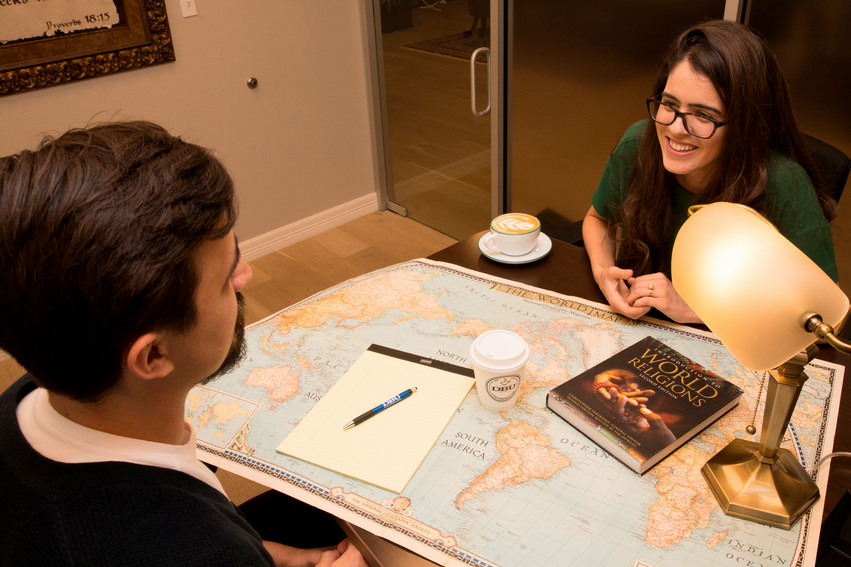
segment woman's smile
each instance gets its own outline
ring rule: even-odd
[[[697,146],[676,142],[670,138],[668,138],[668,147],[676,153],[683,154],[687,154],[697,149]]]
[[[687,131],[683,122],[687,117],[677,117],[670,125],[656,124],[656,130],[662,153],[663,164],[666,170],[674,174],[680,186],[693,193],[701,193],[717,172],[724,141],[724,128],[717,129],[710,138],[698,138]],[[723,119],[724,107],[719,95],[712,83],[707,77],[696,72],[688,61],[684,60],[672,69],[661,97],[666,103],[681,112],[690,113],[711,113],[716,120]]]

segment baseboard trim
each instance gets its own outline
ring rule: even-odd
[[[306,239],[324,231],[331,229],[362,216],[379,210],[378,196],[375,192],[364,196],[271,231],[256,237],[240,242],[240,250],[243,257],[250,261]]]

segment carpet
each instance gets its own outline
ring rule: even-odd
[[[469,37],[464,37],[463,32],[454,34],[430,40],[423,41],[410,44],[403,46],[406,48],[460,59],[469,60],[475,50],[481,47],[489,47],[489,37],[482,38],[477,35],[473,35]],[[482,63],[485,57],[480,56]]]

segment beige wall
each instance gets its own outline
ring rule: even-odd
[[[55,133],[96,120],[127,118],[153,120],[192,141],[214,149],[231,171],[237,186],[241,210],[237,231],[243,242],[377,192],[374,145],[369,115],[368,80],[362,0],[241,0],[237,2],[197,0],[198,16],[183,19],[178,0],[166,0],[176,58],[175,62],[0,98],[0,156],[36,145],[43,132]],[[248,89],[245,82],[253,75],[260,81],[257,90]]]

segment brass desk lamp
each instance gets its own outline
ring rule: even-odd
[[[711,330],[743,365],[754,371],[771,370],[759,443],[736,438],[700,469],[725,514],[787,529],[819,499],[819,489],[794,454],[780,446],[806,377],[804,367],[817,354],[816,339],[824,339],[837,350],[851,351],[851,345],[836,337],[833,329],[841,329],[849,312],[849,300],[836,284],[810,259],[777,231],[775,227],[754,210],[742,205],[721,202],[689,208],[690,216],[676,237],[672,258],[672,281],[677,291]]]

